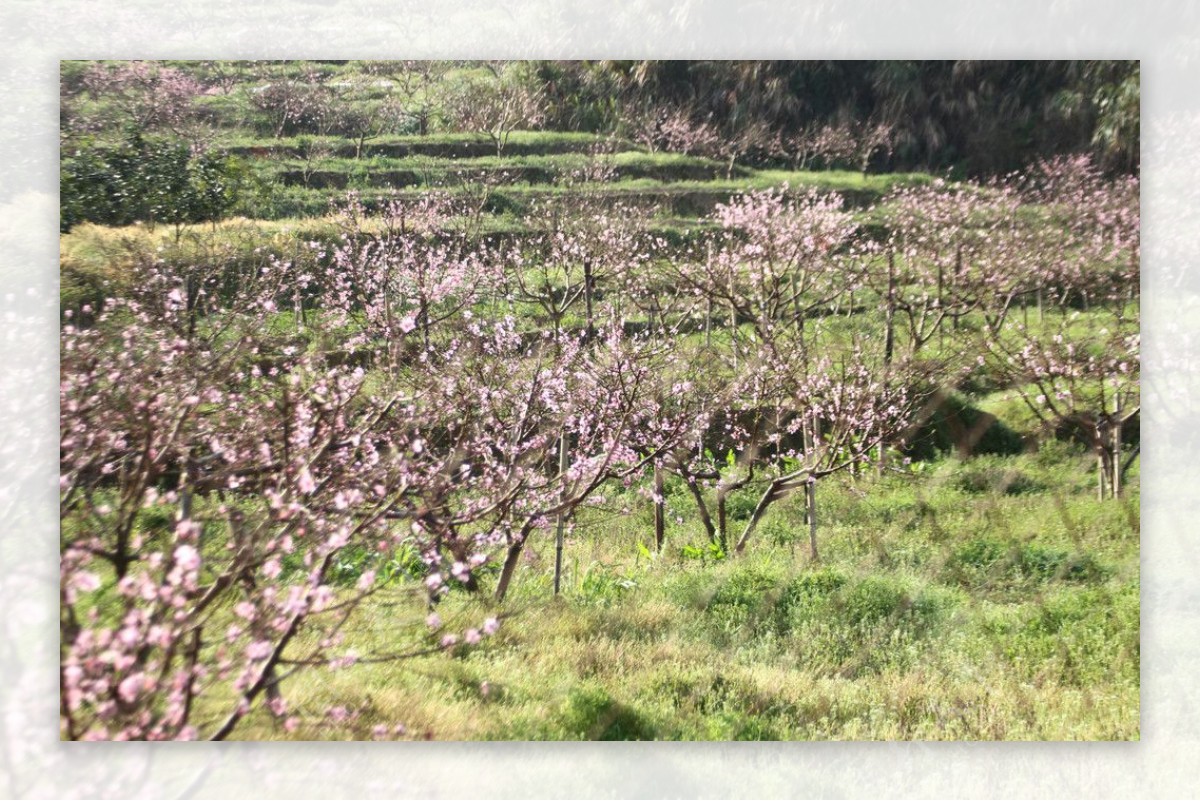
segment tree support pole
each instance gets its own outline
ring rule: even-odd
[[[560,512],[557,519],[553,592],[556,597],[560,592],[564,543],[564,532],[567,513],[565,510]],[[565,431],[560,435],[559,448],[559,471],[560,479],[565,474],[568,465],[567,454],[567,435]]]
[[[816,498],[815,492],[816,484],[816,480],[810,477],[806,484],[806,502],[809,527],[810,548],[812,561],[815,562],[819,561],[819,557],[817,537]]]

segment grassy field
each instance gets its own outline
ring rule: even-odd
[[[337,670],[316,669],[289,680],[287,698],[301,724],[292,732],[258,712],[237,733],[238,738],[453,739],[911,739],[1123,740],[1139,738],[1139,502],[1136,470],[1126,499],[1105,503],[1093,499],[1094,468],[1086,454],[1056,443],[1036,454],[928,462],[912,473],[824,482],[820,491],[822,561],[810,563],[799,497],[779,505],[744,558],[722,558],[707,551],[681,487],[667,487],[672,523],[663,553],[653,554],[650,505],[634,496],[612,498],[577,527],[567,544],[564,593],[551,597],[552,538],[536,541],[495,638],[444,653],[372,665],[371,657],[427,644],[424,603],[398,584],[376,597],[374,610],[346,633],[345,646],[358,652],[365,663]],[[498,610],[457,593],[436,610],[448,625]],[[328,708],[344,707],[346,720],[330,725]],[[751,502],[742,498],[734,514],[747,515]],[[363,567],[346,566],[347,583]]]

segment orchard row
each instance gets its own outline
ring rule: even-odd
[[[454,197],[432,194],[369,214],[351,200],[339,216],[342,234],[333,244],[295,242],[289,258],[266,253],[254,264],[143,258],[118,295],[68,315],[61,339],[62,723],[65,738],[225,738],[257,703],[286,717],[281,680],[303,666],[351,660],[334,637],[307,637],[310,630],[335,632],[396,577],[365,571],[353,587],[336,587],[331,569],[348,549],[411,554],[431,603],[454,587],[505,599],[530,540],[555,537],[558,557],[574,513],[615,487],[641,490],[656,508],[656,545],[663,547],[663,481],[671,473],[681,478],[714,545],[735,554],[753,546],[755,530],[773,504],[796,491],[806,493],[812,556],[817,558],[817,485],[830,474],[894,466],[949,390],[971,381],[1018,392],[1048,431],[1069,422],[1085,434],[1098,459],[1101,494],[1118,494],[1131,457],[1121,431],[1139,410],[1139,224],[1137,179],[1106,180],[1084,159],[1063,159],[989,185],[945,184],[896,190],[882,204],[887,233],[868,235],[837,196],[774,190],[746,194],[716,208],[710,233],[675,248],[648,233],[645,213],[598,200],[585,187],[548,202],[529,219],[530,236],[504,241],[481,239]],[[474,643],[500,625],[496,617],[450,632],[431,614],[430,650]],[[201,694],[228,700],[226,716],[202,731],[191,717]],[[735,529],[725,508],[731,493],[749,489],[759,497],[752,514]]]

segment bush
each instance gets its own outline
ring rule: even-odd
[[[744,490],[729,494],[726,503],[726,511],[729,521],[746,521],[750,519],[759,500],[758,494]]]
[[[827,568],[803,574],[789,582],[784,588],[775,607],[777,629],[782,633],[789,631],[804,621],[815,619],[829,607],[830,598],[849,581],[843,573]]]
[[[571,690],[560,714],[563,726],[567,729],[568,737],[590,740],[610,741],[617,740],[645,740],[654,739],[654,731],[650,724],[630,708],[617,702],[602,687],[586,684]]]
[[[1031,582],[1038,583],[1053,580],[1076,582],[1091,582],[1103,578],[1108,572],[1088,553],[1072,554],[1065,550],[1051,548],[1034,543],[1007,542],[991,537],[982,537],[967,542],[953,553],[946,563],[946,572],[949,579],[966,587],[998,582],[1011,583]]]
[[[720,586],[709,603],[709,610],[713,612],[748,612],[761,606],[768,592],[776,587],[776,578],[757,568],[742,568],[733,573],[725,583]]]
[[[972,494],[981,494],[992,493],[1004,495],[1019,495],[1044,491],[1046,487],[1021,471],[993,460],[972,460],[962,464],[953,479],[951,486],[965,493]]]
[[[867,577],[841,592],[841,616],[854,626],[861,628],[869,628],[885,622],[914,634],[918,634],[941,622],[958,603],[958,597],[955,593],[933,587],[915,588],[901,578],[883,575]]]
[[[947,393],[929,419],[917,432],[905,450],[906,455],[918,460],[932,460],[943,454],[956,453],[961,456],[978,455],[1015,455],[1024,452],[1024,441],[1020,435],[991,414],[974,407],[957,394]]]
[[[849,589],[843,596],[843,615],[853,624],[857,626],[874,624],[880,621],[899,616],[912,606],[912,600],[906,588],[899,582],[892,578],[881,576],[872,576],[864,579]]]
[[[1051,677],[1067,686],[1084,687],[1103,681],[1139,681],[1138,589],[1135,581],[1112,594],[1102,589],[1071,590],[1050,597],[1020,625],[1012,627],[996,640],[1018,674],[1045,680]]]
[[[617,574],[604,564],[598,563],[591,563],[584,572],[579,586],[578,597],[581,602],[606,606],[617,600],[627,592],[637,586],[637,582],[631,578]]]
[[[236,205],[249,181],[249,170],[241,160],[218,151],[193,153],[185,141],[168,138],[150,138],[135,133],[115,148],[84,142],[68,157],[63,159],[60,180],[60,231],[66,232],[83,221],[123,227],[138,222],[176,224],[218,221]]]

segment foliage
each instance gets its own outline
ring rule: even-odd
[[[666,142],[668,129],[692,131],[686,138],[694,143],[705,128],[728,143],[749,139],[756,143],[744,150],[759,159],[847,161],[858,167],[941,170],[950,167],[969,174],[1002,174],[1051,154],[1089,150],[1106,165],[1123,170],[1137,169],[1139,69],[1137,61],[696,61],[541,62],[538,66],[539,83],[555,98],[559,124],[603,132],[615,117]],[[609,110],[614,97],[621,111]]]
[[[496,156],[501,156],[514,130],[536,128],[540,125],[544,114],[543,94],[516,76],[506,74],[491,82],[479,80],[465,82],[449,95],[445,102],[446,112],[458,130],[477,132],[490,138],[496,149]]]
[[[175,225],[220,220],[239,202],[249,182],[244,164],[238,159],[215,150],[196,153],[183,141],[135,134],[116,148],[84,142],[79,143],[63,161],[60,183],[60,230],[67,231],[81,221],[119,226],[143,221],[152,227],[157,223]]]

